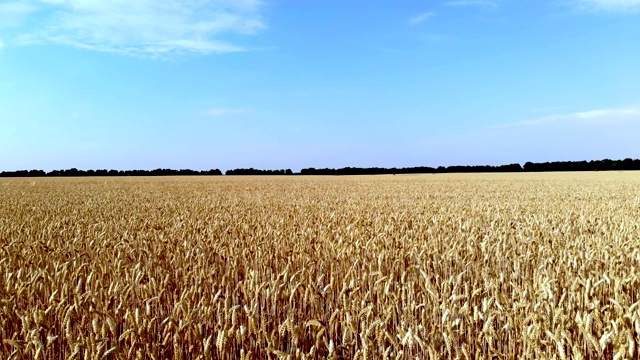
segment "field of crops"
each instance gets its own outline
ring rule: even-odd
[[[379,358],[422,359],[539,359],[640,358],[640,172],[597,173],[434,175],[347,177],[216,177],[0,179],[0,359],[325,359]]]

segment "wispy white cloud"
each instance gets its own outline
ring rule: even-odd
[[[4,47],[4,41],[3,43],[2,39],[0,39],[0,51],[2,51]]]
[[[574,114],[575,118],[579,120],[601,120],[605,123],[611,121],[617,121],[621,119],[630,118],[630,117],[637,118],[640,114],[640,107],[633,107],[631,108],[603,109],[586,111],[582,112],[578,112]]]
[[[418,25],[435,16],[435,12],[425,12],[413,17],[408,22],[412,25]]]
[[[14,24],[19,30],[16,42],[20,44],[31,44],[50,43],[68,45],[85,49],[136,55],[159,56],[174,53],[194,53],[203,54],[232,52],[247,50],[243,46],[224,40],[224,35],[235,34],[252,35],[266,27],[260,14],[262,2],[258,0],[108,0],[17,0],[0,6],[0,18],[5,17],[14,19],[29,16],[29,27],[24,20],[19,24]]]
[[[447,6],[455,6],[459,7],[468,6],[493,7],[497,7],[498,3],[496,1],[486,0],[456,0],[452,1],[449,1],[444,4]]]
[[[598,109],[578,112],[565,114],[556,114],[497,126],[497,127],[530,126],[540,125],[549,123],[568,122],[581,123],[604,124],[615,123],[623,121],[636,121],[640,122],[640,106],[635,107]]]
[[[205,116],[214,117],[218,117],[230,115],[235,115],[244,114],[248,112],[248,110],[246,109],[232,108],[213,108],[208,110],[207,110],[203,113]]]
[[[6,28],[10,28],[20,26],[24,21],[26,17],[35,12],[36,12],[37,8],[35,5],[28,1],[18,0],[5,2],[0,4],[0,29]]]
[[[580,10],[593,11],[616,12],[636,12],[640,11],[640,0],[576,0],[576,5]]]
[[[433,159],[433,163],[442,164],[443,154],[451,164],[501,164],[531,161],[585,160],[609,158],[618,159],[634,156],[640,151],[640,144],[637,140],[637,135],[640,131],[640,105],[625,107],[607,108],[546,116],[489,128],[477,128],[461,134],[427,138],[419,144],[418,152],[424,154],[437,154]]]

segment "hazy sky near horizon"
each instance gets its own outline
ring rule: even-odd
[[[633,157],[640,159],[640,0],[162,0],[0,0],[0,171],[24,169],[128,169],[185,168],[197,169],[337,167],[470,165]]]

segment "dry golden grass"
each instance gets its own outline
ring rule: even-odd
[[[358,177],[2,179],[0,188],[0,358],[7,359],[277,359],[367,358],[434,359],[520,358],[539,359],[640,358],[640,173],[618,173],[441,175]]]

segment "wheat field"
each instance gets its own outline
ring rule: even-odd
[[[0,179],[0,359],[552,359],[639,359],[640,332],[640,173],[629,172],[579,173],[310,177],[32,178]]]

